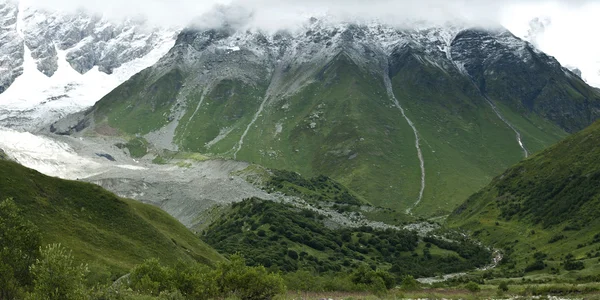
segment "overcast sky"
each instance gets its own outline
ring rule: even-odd
[[[423,20],[439,23],[458,20],[484,25],[498,23],[503,25],[520,37],[526,37],[530,28],[530,21],[537,17],[541,19],[539,23],[544,25],[544,30],[535,39],[537,46],[542,50],[558,58],[563,65],[570,65],[580,68],[591,83],[600,87],[600,50],[600,38],[596,36],[596,28],[600,28],[600,1],[590,0],[442,0],[103,0],[99,1],[83,0],[21,0],[35,6],[72,10],[82,8],[109,16],[118,17],[137,15],[146,17],[148,21],[157,25],[182,27],[188,25],[194,19],[206,25],[217,24],[225,19],[229,22],[241,22],[269,30],[293,26],[305,21],[309,16],[325,16],[342,20],[355,19],[369,20],[374,19],[397,25],[413,20]]]

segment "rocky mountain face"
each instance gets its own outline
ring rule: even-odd
[[[4,92],[14,81],[16,77],[20,76],[23,72],[23,63],[24,51],[23,40],[16,30],[17,23],[18,9],[14,3],[8,2],[0,3],[0,37],[1,41],[0,48],[3,52],[0,56],[0,93]]]
[[[1,0],[0,5],[0,35],[2,39],[0,46],[0,125],[31,130],[39,125],[35,118],[49,122],[65,115],[88,107],[115,87],[136,73],[156,62],[173,44],[176,31],[150,27],[142,20],[111,20],[82,11],[76,13],[44,10],[11,0]]]
[[[584,128],[600,116],[600,95],[556,61],[502,28],[486,29],[455,26],[415,26],[409,29],[399,29],[380,24],[330,23],[312,18],[307,24],[295,30],[268,33],[257,30],[238,30],[228,26],[210,29],[187,29],[180,34],[174,47],[154,66],[136,75],[102,99],[90,111],[55,123],[51,130],[61,134],[82,134],[77,132],[143,137],[156,149],[196,152],[258,163],[270,167],[296,171],[306,176],[328,175],[343,183],[373,203],[424,215],[445,214],[469,195],[489,182],[493,176],[523,158],[552,144],[571,132]]]

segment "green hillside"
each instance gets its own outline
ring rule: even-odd
[[[577,274],[590,275],[599,272],[600,241],[600,121],[588,128],[514,166],[493,180],[491,184],[472,196],[449,217],[449,224],[467,229],[484,242],[505,250],[507,257],[506,263],[517,271],[526,269],[539,272],[574,271],[583,267]]]
[[[491,253],[474,242],[455,237],[454,243],[440,237],[441,233],[421,239],[415,232],[406,230],[380,229],[368,227],[347,228],[331,225],[327,218],[309,209],[304,209],[285,204],[253,198],[234,204],[204,231],[203,238],[216,249],[227,254],[239,253],[245,256],[249,265],[263,265],[274,271],[293,272],[301,270],[319,274],[342,274],[351,272],[363,264],[395,274],[399,280],[404,274],[423,277],[469,270],[489,264],[491,260]]]
[[[88,263],[95,276],[120,276],[136,265],[149,258],[159,258],[164,264],[174,264],[180,260],[191,262],[195,261],[211,265],[223,259],[221,255],[203,242],[176,220],[158,208],[131,200],[122,199],[96,185],[52,178],[12,162],[0,160],[0,199],[13,198],[27,219],[33,222],[41,231],[43,244],[59,243],[72,250],[76,259]]]

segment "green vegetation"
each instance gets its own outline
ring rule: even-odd
[[[20,211],[12,199],[8,199],[0,202],[0,299],[13,299],[18,297],[21,293],[21,287],[30,285],[33,279],[29,271],[29,267],[36,259],[39,255],[38,248],[41,242],[41,238],[37,227],[23,217]]]
[[[3,250],[0,265],[1,275],[0,296],[4,299],[58,300],[183,299],[217,299],[232,298],[246,300],[257,300],[270,299],[285,292],[285,286],[282,278],[276,274],[268,273],[264,267],[247,267],[240,256],[232,256],[229,261],[219,262],[215,268],[193,262],[179,261],[174,268],[162,266],[157,259],[150,259],[132,269],[129,274],[115,283],[98,284],[92,289],[87,285],[86,276],[90,273],[86,264],[77,264],[70,251],[59,244],[53,244],[39,250],[39,257],[29,266],[24,265],[38,255],[34,250],[34,244],[39,244],[39,233],[35,227],[23,220],[12,200],[6,200],[0,204],[6,211],[1,212],[0,223],[6,231],[0,242]],[[25,246],[20,244],[19,240],[28,241]]]
[[[514,270],[513,275],[539,272],[565,276],[586,276],[600,270],[596,257],[600,257],[600,239],[598,235],[600,228],[600,187],[597,183],[600,175],[600,152],[596,149],[600,141],[600,123],[596,123],[588,128],[514,166],[493,180],[491,184],[472,196],[450,216],[449,223],[453,226],[460,226],[471,231],[477,238],[504,251],[506,256],[503,262],[505,268]],[[534,250],[535,256],[526,255]]]
[[[418,198],[421,181],[421,173],[414,142],[414,133],[388,95],[383,80],[359,66],[346,53],[342,52],[328,63],[312,70],[310,83],[284,97],[268,97],[269,76],[263,67],[256,68],[257,74],[254,80],[224,79],[210,86],[194,86],[196,74],[173,67],[170,71],[149,69],[135,76],[96,104],[93,115],[96,120],[95,131],[101,134],[120,134],[124,136],[140,136],[159,129],[172,121],[183,100],[186,110],[178,121],[173,140],[183,152],[207,153],[210,157],[235,158],[264,166],[296,172],[309,179],[324,175],[351,189],[350,195],[362,202],[400,211],[412,206]],[[524,157],[513,130],[498,118],[485,99],[469,79],[457,73],[449,72],[409,55],[391,74],[394,93],[419,131],[427,175],[424,199],[413,211],[417,216],[446,216],[464,199],[487,184],[497,174]],[[541,110],[524,111],[522,106],[493,96],[503,114],[521,133],[530,152],[537,152],[567,135],[555,122],[551,122]],[[575,85],[572,97],[579,99],[581,95],[594,96],[585,86]],[[280,86],[295,86],[296,74],[284,74]],[[248,127],[263,100],[267,103],[253,126]],[[313,194],[314,198],[334,196],[321,189]],[[170,161],[168,156],[160,155],[154,161],[161,164]],[[545,95],[563,94],[561,90],[545,89]],[[238,144],[247,127],[248,131],[238,153]],[[294,193],[285,183],[281,189]],[[566,128],[575,128],[578,124],[570,122]]]
[[[286,290],[283,280],[279,275],[267,272],[264,267],[246,267],[244,260],[241,256],[233,255],[228,262],[220,262],[214,269],[204,265],[179,263],[174,268],[162,266],[157,259],[148,260],[132,269],[126,285],[136,294],[162,298],[167,295],[179,295],[179,299],[230,299],[255,300],[270,299],[279,294],[283,294]]]
[[[93,184],[62,180],[46,176],[12,162],[0,160],[0,197],[4,199],[12,197],[16,206],[22,213],[24,220],[31,222],[40,230],[42,244],[59,243],[72,250],[75,261],[88,263],[93,276],[98,280],[114,279],[122,275],[133,266],[148,258],[159,257],[166,263],[173,264],[179,260],[190,262],[197,261],[208,265],[222,260],[221,256],[173,218],[158,208],[135,201],[118,198],[114,195]],[[26,241],[11,241],[16,245]]]
[[[127,135],[143,135],[161,128],[169,122],[170,109],[176,102],[177,95],[182,87],[184,78],[180,70],[175,69],[159,78],[155,78],[148,72],[142,72],[135,75],[128,81],[104,97],[95,107],[94,115],[98,123],[97,128],[102,128],[105,124],[111,127],[119,130]]]
[[[76,265],[73,257],[70,252],[59,244],[52,244],[41,250],[41,258],[36,261],[30,268],[34,280],[33,284],[34,288],[31,298],[43,300],[78,300],[86,298],[85,276],[89,273],[87,265],[82,264]]]
[[[343,275],[358,269],[365,265],[372,269],[390,272],[399,279],[406,275],[422,276],[434,276],[440,274],[464,271],[488,264],[491,259],[490,252],[464,238],[451,242],[433,237],[428,237],[433,243],[420,242],[416,234],[407,230],[375,229],[369,227],[332,229],[325,225],[322,216],[310,210],[298,208],[288,205],[254,198],[232,205],[231,211],[225,213],[205,230],[202,238],[216,249],[227,254],[242,253],[250,266],[263,265],[271,270],[289,273],[304,271],[326,277],[329,274]]]
[[[121,149],[128,149],[130,156],[134,158],[139,158],[144,157],[148,152],[149,143],[143,138],[137,138],[131,139],[130,141],[125,144],[117,144],[116,146]]]
[[[273,175],[265,185],[265,189],[270,192],[278,191],[289,196],[297,196],[310,203],[315,204],[322,204],[325,202],[333,202],[333,203],[359,206],[366,203],[360,199],[345,187],[328,177],[322,175],[311,179],[306,179],[297,173],[288,171],[278,170],[272,170]]]

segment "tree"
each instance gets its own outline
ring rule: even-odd
[[[33,299],[48,300],[78,300],[86,298],[85,283],[85,276],[89,273],[87,265],[76,265],[72,253],[59,244],[52,244],[43,249],[40,249],[41,257],[30,268],[34,281],[34,291],[32,297]]]
[[[0,299],[12,299],[18,296],[19,291],[22,287],[31,285],[32,281],[29,266],[34,263],[39,256],[39,249],[41,241],[41,236],[37,227],[23,217],[19,209],[12,199],[6,199],[0,203]]]

